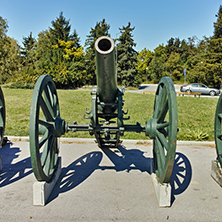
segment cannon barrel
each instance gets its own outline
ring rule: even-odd
[[[96,40],[95,44],[96,66],[97,91],[98,94],[101,102],[108,103],[114,103],[116,98],[118,88],[117,87],[116,65],[115,54],[115,49],[114,42],[111,38],[106,36],[102,36]]]

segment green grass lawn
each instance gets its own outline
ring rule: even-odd
[[[187,97],[177,97],[178,111],[178,126],[179,130],[178,135],[178,140],[205,140],[214,141],[214,117],[218,98],[207,98],[199,97],[201,98]],[[6,124],[5,135],[10,136],[28,136],[29,132],[29,118],[32,94],[33,90],[25,89],[13,89],[3,88],[3,92],[5,97],[6,109]],[[65,121],[71,123],[76,120],[79,123],[89,123],[89,120],[82,118],[87,107],[89,111],[91,107],[91,98],[90,91],[60,90],[58,90],[59,101],[60,105],[61,118],[65,119]],[[124,97],[125,101],[124,110],[129,110],[128,114],[131,118],[127,121],[125,121],[125,124],[135,124],[137,121],[144,125],[147,119],[148,120],[152,118],[155,95],[146,94],[126,93]],[[132,139],[147,139],[144,133],[139,134],[137,133],[125,133],[123,138]],[[90,137],[88,132],[70,132],[64,135],[66,137]]]

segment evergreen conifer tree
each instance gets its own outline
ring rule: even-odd
[[[27,59],[29,52],[31,52],[31,50],[34,50],[35,45],[36,41],[34,37],[33,39],[32,33],[32,31],[28,37],[23,37],[23,45],[24,47],[22,49],[21,54]]]
[[[8,29],[8,27],[7,20],[2,18],[0,15],[0,38],[3,38],[5,36]]]
[[[210,38],[207,41],[207,46],[205,51],[200,52],[201,58],[201,60],[197,66],[195,67],[202,75],[203,82],[211,86],[217,87],[221,88],[222,84],[222,32],[222,6],[220,6],[219,9],[218,13],[216,14],[217,20],[214,24],[214,35]]]
[[[122,28],[119,28],[121,34],[119,38],[118,39],[119,43],[117,45],[117,74],[118,82],[126,86],[136,86],[138,83],[139,78],[138,77],[138,73],[136,68],[137,66],[137,52],[132,48],[136,46],[136,43],[134,43],[132,32],[135,28],[135,27],[131,28],[130,25],[131,27],[130,21],[127,26],[123,26]]]
[[[54,21],[52,21],[52,27],[45,31],[40,33],[39,35],[37,47],[38,63],[38,67],[42,74],[47,74],[52,76],[58,88],[74,88],[81,85],[85,83],[86,74],[85,69],[84,55],[83,48],[80,44],[80,40],[75,29],[72,35],[70,32],[71,26],[69,21],[64,17],[62,11],[57,19]]]
[[[53,39],[53,44],[57,44],[59,40],[68,41],[69,41],[71,37],[70,32],[71,27],[70,22],[68,19],[67,21],[63,15],[63,12],[61,12],[58,18],[55,19],[57,20],[50,22],[52,23],[52,27],[48,30],[50,30],[51,38],[52,41]]]
[[[86,54],[85,58],[86,62],[87,82],[90,84],[95,85],[96,83],[96,74],[95,55],[95,48],[94,46],[95,42],[99,37],[104,36],[110,36],[108,30],[109,32],[110,25],[107,24],[104,18],[101,22],[97,22],[94,28],[91,28],[90,34],[88,35],[85,43],[86,50]]]
[[[222,38],[222,5],[220,5],[218,13],[216,14],[217,20],[214,24],[214,36],[212,37],[217,38]]]
[[[76,30],[74,28],[74,31],[72,35],[71,34],[71,39],[70,40],[74,42],[74,47],[76,48],[80,48],[81,47],[80,38],[78,35]]]

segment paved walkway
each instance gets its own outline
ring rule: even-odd
[[[159,208],[152,183],[150,173],[150,162],[152,158],[152,146],[151,141],[124,141],[117,151],[117,149],[106,149],[102,150],[97,147],[93,140],[83,139],[61,139],[62,174],[46,206],[42,207],[37,207],[32,205],[32,187],[35,180],[31,167],[29,153],[29,144],[26,138],[8,138],[12,141],[0,149],[0,154],[3,159],[3,169],[0,173],[0,221],[101,221],[217,221],[221,221],[222,215],[221,205],[222,199],[222,189],[210,176],[211,163],[216,157],[214,143],[178,142],[174,171],[170,181],[173,188],[172,200],[172,206],[169,208]]]

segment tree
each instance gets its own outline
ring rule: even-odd
[[[4,84],[5,83],[13,80],[15,72],[19,70],[20,66],[20,48],[16,40],[13,39],[7,36],[3,37],[5,38],[0,39],[0,84]]]
[[[147,69],[152,82],[158,83],[161,77],[165,76],[169,76],[175,81],[180,81],[182,80],[183,72],[184,67],[188,70],[189,74],[191,73],[194,65],[193,60],[196,60],[192,57],[196,56],[197,51],[196,46],[196,42],[197,38],[194,36],[195,37],[190,37],[187,41],[183,39],[183,40],[178,39],[180,38],[175,38],[171,37],[167,42],[168,43],[164,46],[163,44],[158,46],[154,51],[152,59]],[[187,63],[188,59],[190,61]]]
[[[138,58],[137,56],[138,63],[137,67],[138,73],[139,74],[141,79],[144,81],[150,81],[151,79],[151,78],[148,71],[150,63],[151,62],[153,57],[153,53],[149,50],[147,50],[146,48],[144,49],[140,52],[138,54]]]
[[[195,57],[193,63],[192,75],[197,79],[204,83],[214,87],[220,87],[222,84],[222,31],[222,6],[220,6],[219,9],[218,13],[216,14],[217,20],[214,24],[214,35],[210,38],[205,38],[205,40],[200,43],[198,48],[198,52]]]
[[[60,15],[55,21],[52,21],[52,27],[45,31],[39,33],[38,38],[38,42],[36,50],[36,54],[38,58],[37,66],[39,71],[43,74],[51,75],[56,84],[57,87],[61,88],[65,88],[70,87],[74,88],[81,85],[85,83],[86,75],[84,63],[84,55],[83,48],[80,44],[80,40],[75,29],[73,34],[70,34],[71,26],[68,19],[67,21],[61,12]]]
[[[166,72],[166,66],[165,64],[167,60],[167,56],[165,48],[163,44],[161,45],[160,45],[154,49],[154,54],[151,62],[150,63],[148,70],[151,79],[154,83],[158,83],[163,76],[167,75]]]
[[[204,78],[204,82],[210,85],[211,86],[220,87],[222,80],[222,38],[218,38],[218,39],[213,38],[208,40],[208,47],[206,52],[201,54],[203,59],[201,62],[201,67],[204,73],[205,73]]]
[[[171,52],[171,53],[167,60],[165,64],[166,68],[170,75],[169,75],[172,79],[173,80],[180,80],[181,77],[183,73],[183,68],[181,67],[180,60],[180,54],[176,52]]]
[[[20,66],[20,48],[16,40],[15,40],[11,38],[6,35],[8,27],[7,19],[3,19],[0,15],[0,84],[3,84],[7,82],[12,80],[16,71],[19,70]]]
[[[132,48],[136,46],[136,43],[134,43],[132,32],[135,28],[135,27],[131,28],[130,25],[131,27],[130,21],[127,26],[123,26],[122,28],[119,28],[121,34],[119,38],[118,39],[119,43],[117,45],[117,75],[118,81],[120,84],[124,84],[126,86],[137,86],[139,82],[141,79],[139,78],[137,68],[136,70],[137,64],[137,52]]]
[[[74,42],[74,47],[78,49],[79,48],[81,47],[80,41],[80,37],[78,35],[76,30],[74,28],[74,31],[72,35],[71,36],[70,40]]]
[[[222,38],[222,5],[220,5],[218,13],[215,15],[217,18],[217,20],[214,24],[214,34],[213,38],[218,39],[218,38]]]
[[[2,18],[0,15],[0,38],[4,38],[2,37],[6,36],[6,31],[7,33],[8,27],[7,20]]]
[[[37,69],[36,68],[36,60],[37,62],[36,53],[36,43],[37,43],[35,39],[32,35],[32,31],[28,37],[23,37],[23,47],[21,47],[20,54],[20,58],[21,64],[20,69],[16,72],[14,77],[17,84],[23,85],[23,86],[28,84],[30,83],[33,85],[36,81],[40,74],[39,74]]]
[[[88,78],[87,80],[88,84],[96,85],[96,74],[95,55],[95,48],[94,46],[97,39],[102,36],[110,36],[109,32],[110,26],[106,22],[104,18],[101,22],[97,22],[94,28],[91,28],[90,33],[87,37],[85,44],[86,50],[85,61],[86,59],[86,70]]]
[[[23,45],[24,47],[22,49],[21,54],[25,57],[27,58],[30,51],[31,52],[33,49],[34,51],[36,41],[34,37],[33,39],[32,33],[32,31],[28,37],[23,37]]]
[[[181,42],[179,38],[175,38],[175,40],[172,36],[168,41],[166,46],[165,47],[166,52],[168,56],[170,56],[172,52],[179,53],[180,53],[180,48]]]
[[[71,37],[70,32],[71,28],[70,21],[65,19],[64,15],[63,17],[63,12],[60,12],[60,14],[58,18],[56,18],[56,20],[51,22],[52,26],[49,29],[51,35],[51,39],[53,42],[53,44],[58,44],[58,41],[61,40],[67,41],[71,40]]]
[[[76,42],[72,41],[68,41],[60,40],[59,41],[58,47],[63,49],[63,60],[60,60],[58,64],[56,66],[56,74],[55,78],[54,78],[57,83],[61,85],[60,87],[62,87],[62,85],[66,85],[71,86],[69,85],[79,86],[83,85],[85,82],[85,77],[86,73],[83,61],[83,57],[84,53],[83,51],[83,47],[75,48]]]

